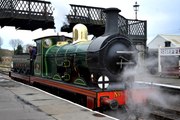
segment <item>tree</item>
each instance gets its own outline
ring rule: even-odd
[[[0,48],[1,50],[1,46],[3,45],[3,40],[0,36]]]
[[[23,53],[23,47],[20,45],[18,45],[16,51],[15,49],[14,54],[19,54]]]
[[[18,39],[11,39],[9,42],[9,43],[15,52],[15,48],[19,47],[18,46],[18,45],[22,45],[23,43],[23,41]]]

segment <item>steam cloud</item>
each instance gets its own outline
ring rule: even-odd
[[[56,32],[60,32],[61,28],[64,24],[68,24],[68,22],[66,16],[70,11],[71,8],[69,4],[64,0],[50,0],[50,1],[52,5],[54,10],[53,12],[54,20],[56,31]]]
[[[146,65],[146,66],[140,66],[142,67],[137,66],[133,68],[125,68],[123,74],[123,79],[127,86],[128,86],[127,89],[129,91],[127,94],[128,99],[126,105],[125,110],[127,113],[122,115],[120,112],[119,118],[122,120],[134,120],[141,119],[141,117],[145,118],[146,119],[152,119],[148,117],[152,111],[152,107],[151,104],[165,107],[166,108],[170,108],[180,103],[179,101],[180,97],[179,95],[173,95],[169,93],[165,93],[162,89],[153,87],[153,86],[144,85],[140,85],[134,82],[138,81],[151,82],[157,82],[155,77],[151,77],[153,76],[149,73],[151,72],[146,69],[147,65],[157,65],[157,58],[155,59],[153,55],[153,58],[150,58],[145,61]],[[130,76],[131,77],[133,76],[135,77],[135,81],[128,81]],[[117,114],[118,113],[114,113],[115,114]],[[113,114],[113,112],[111,113],[112,114]]]

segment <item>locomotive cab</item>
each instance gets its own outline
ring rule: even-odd
[[[49,36],[41,38],[40,38],[33,40],[36,42],[37,46],[37,54],[36,59],[34,63],[34,75],[37,76],[52,78],[54,74],[56,74],[57,73],[56,64],[54,61],[55,57],[55,51],[60,48],[58,47],[60,46],[71,43],[72,41],[72,39],[68,37],[64,36]]]

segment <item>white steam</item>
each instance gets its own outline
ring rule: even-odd
[[[157,64],[157,59],[153,58],[149,58],[149,59],[145,61],[146,65],[140,67],[138,66],[130,68],[125,68],[123,74],[123,80],[127,85],[128,86],[127,89],[127,98],[126,109],[128,118],[125,119],[135,120],[143,116],[143,118],[148,118],[150,113],[152,112],[152,109],[151,104],[158,106],[156,105],[167,108],[171,108],[174,106],[175,106],[180,103],[179,101],[180,97],[179,95],[174,95],[166,93],[163,92],[162,89],[159,89],[152,86],[142,85],[135,83],[137,81],[148,82],[152,83],[153,82],[158,82],[158,78],[159,79],[157,75],[152,75],[147,69],[147,65],[150,66],[158,65]],[[132,81],[128,78],[132,78],[134,75],[135,81],[135,82]]]
[[[61,31],[61,27],[66,24],[68,24],[68,22],[66,16],[70,11],[71,8],[69,4],[64,0],[50,0],[51,3],[53,7],[53,11],[54,9],[53,14],[54,20],[56,32],[60,32]]]

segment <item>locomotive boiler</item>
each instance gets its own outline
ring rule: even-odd
[[[90,86],[103,88],[107,88],[111,83],[118,82],[122,82],[122,74],[125,67],[130,67],[135,65],[134,53],[134,49],[128,37],[124,36],[119,33],[118,22],[118,14],[120,10],[116,8],[109,8],[104,11],[106,14],[106,20],[105,33],[101,36],[92,40],[88,40],[87,37],[88,33],[87,29],[85,25],[81,24],[76,25],[73,29],[73,40],[69,39],[61,40],[57,39],[57,37],[47,37],[34,40],[37,44],[39,51],[35,63],[35,75],[40,75],[41,76],[63,81],[74,84],[84,86]],[[41,65],[41,70],[39,69]]]

